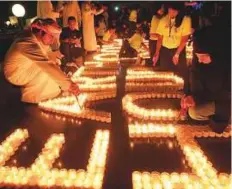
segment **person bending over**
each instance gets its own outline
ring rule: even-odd
[[[79,92],[78,86],[75,84],[68,78],[65,75],[56,64],[51,60],[49,58],[47,53],[50,45],[54,42],[54,39],[59,37],[61,30],[55,22],[51,23],[50,20],[36,19],[31,25],[29,29],[24,31],[22,35],[14,41],[7,53],[5,58],[3,67],[5,76],[8,81],[13,84],[21,87],[22,94],[21,99],[23,102],[34,103],[38,103],[41,101],[56,97],[63,91],[67,91],[77,95]]]
[[[195,120],[201,121],[210,120],[210,125],[213,130],[217,132],[222,132],[228,124],[231,114],[231,93],[230,84],[231,86],[230,77],[230,59],[226,59],[223,48],[225,44],[220,36],[223,36],[222,33],[215,30],[211,27],[210,27],[198,32],[194,36],[194,43],[195,57],[192,68],[190,74],[190,85],[191,93],[184,96],[181,101],[181,105],[182,109],[187,109],[190,117]]]

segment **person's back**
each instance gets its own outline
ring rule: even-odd
[[[22,95],[22,101],[32,103],[37,103],[43,100],[55,97],[61,93],[61,91],[68,91],[72,85],[72,82],[68,79],[54,62],[49,59],[47,52],[49,45],[54,41],[54,36],[60,33],[60,29],[55,24],[49,24],[50,20],[44,20],[38,19],[32,23],[31,30],[25,31],[25,33],[17,39],[15,41],[11,46],[6,55],[4,63],[4,73],[6,78],[9,82],[13,84],[21,87]]]

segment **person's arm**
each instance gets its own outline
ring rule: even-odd
[[[182,36],[180,44],[177,49],[175,55],[178,55],[179,57],[179,55],[183,50],[185,47],[189,37],[189,35],[185,35],[187,36]]]
[[[53,80],[58,84],[63,91],[68,91],[72,83],[70,79],[55,65],[54,65],[52,61],[48,59],[47,58],[42,52],[40,49],[40,47],[33,41],[32,41],[28,40],[30,41],[25,41],[22,43],[18,43],[16,48],[17,48],[19,52],[20,52],[26,57],[32,61],[33,61],[36,66],[37,66],[44,72]]]

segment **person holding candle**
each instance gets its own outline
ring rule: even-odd
[[[59,26],[51,19],[36,19],[31,25],[29,29],[24,31],[22,35],[17,38],[8,51],[6,55],[3,67],[5,76],[8,81],[13,84],[21,87],[22,96],[21,99],[24,102],[33,103],[37,103],[44,100],[56,97],[63,91],[67,91],[77,95],[79,92],[78,86],[72,82],[69,78],[67,78],[57,65],[56,63],[49,59],[48,55],[48,51],[49,47],[54,41],[54,39],[59,37],[61,30]]]
[[[206,120],[210,120],[210,125],[213,131],[218,132],[222,132],[229,123],[231,115],[231,102],[230,63],[229,52],[225,52],[230,48],[230,43],[228,39],[220,36],[224,36],[223,35],[229,36],[229,33],[226,35],[226,28],[222,31],[218,30],[220,28],[213,27],[209,27],[195,33],[194,38],[194,47],[195,55],[192,68],[191,73],[190,83],[191,93],[183,97],[181,101],[181,107],[184,109],[188,109],[188,114],[192,119],[202,121]]]
[[[161,19],[158,26],[156,32],[159,36],[157,41],[155,54],[153,58],[153,65],[155,66],[159,58],[160,64],[162,70],[171,71],[175,72],[184,79],[185,83],[184,84],[184,90],[186,93],[189,89],[189,71],[186,62],[185,49],[186,43],[188,39],[192,32],[191,27],[191,18],[183,15],[183,2],[172,2],[167,4],[168,10],[168,14]]]

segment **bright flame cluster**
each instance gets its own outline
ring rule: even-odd
[[[16,152],[21,144],[27,139],[29,135],[28,136],[28,131],[25,129],[17,129],[17,130],[13,132],[10,136],[7,137],[5,141],[4,140],[0,146],[0,166],[4,165],[7,160]],[[1,174],[1,170],[0,172]]]
[[[93,145],[87,167],[87,172],[81,169],[77,170],[71,169],[69,170],[65,169],[41,169],[41,166],[34,166],[39,164],[36,159],[36,163],[29,168],[19,167],[21,168],[13,167],[0,167],[0,185],[10,187],[43,187],[47,188],[51,187],[74,188],[91,188],[98,189],[102,188],[102,185],[104,176],[108,145],[109,141],[109,131],[103,130],[97,130],[95,136]],[[56,144],[58,144],[58,148],[61,147],[64,141],[64,135],[53,135],[46,144],[41,156],[39,156],[40,158],[49,159],[49,155],[51,154],[56,156],[56,150],[58,150]],[[48,161],[43,161],[44,164],[49,164],[49,168],[51,163],[46,162]]]
[[[184,80],[178,76],[173,74],[172,72],[155,72],[153,71],[149,68],[137,67],[133,67],[135,68],[130,68],[127,70],[126,83],[126,91],[155,91],[160,92],[175,91],[183,89],[184,84]]]
[[[150,137],[171,137],[175,135],[176,130],[172,124],[158,124],[148,123],[144,124],[137,123],[133,124],[129,124],[129,132],[130,138]]]
[[[44,110],[65,115],[74,117],[78,118],[89,119],[104,122],[110,123],[111,121],[111,113],[98,111],[91,110],[83,107],[85,103],[87,100],[87,94],[82,94],[78,96],[79,105],[77,102],[76,97],[72,96],[63,97],[57,98],[39,103],[39,107]],[[107,94],[106,94],[107,97],[111,95]]]
[[[39,172],[51,169],[53,164],[57,157],[58,159],[60,152],[60,151],[62,147],[65,142],[64,134],[53,134],[48,140],[45,145],[46,146],[42,149],[42,153],[40,153],[38,157],[32,165],[31,167],[34,172],[39,171]]]
[[[94,56],[94,58],[93,56],[94,60],[98,61],[109,62],[118,62],[119,60],[118,54],[116,53],[102,53],[104,54],[99,54]]]
[[[166,109],[148,109],[140,107],[134,103],[135,100],[147,98],[156,98],[159,96],[158,95],[154,93],[155,94],[127,94],[123,99],[123,108],[128,114],[140,119],[149,120],[155,121],[153,120],[161,121],[165,121],[178,120],[179,111],[178,110]],[[169,94],[171,98],[172,97],[179,97],[179,94]],[[169,95],[165,94],[160,94],[161,97],[166,97]]]
[[[226,138],[231,137],[231,133],[225,132],[221,134],[217,134],[213,132],[203,131],[202,128],[197,128],[190,126],[186,126],[180,127],[176,130],[170,125],[161,125],[163,126],[152,124],[130,124],[129,129],[130,137],[133,138],[156,137],[163,137],[162,135],[158,136],[160,133],[165,134],[169,137],[176,136],[181,149],[185,156],[189,166],[193,168],[193,173],[183,173],[179,174],[174,172],[169,174],[165,172],[161,173],[153,171],[154,172],[144,172],[134,171],[132,174],[133,189],[140,188],[168,188],[195,188],[199,189],[212,188],[231,188],[232,184],[231,180],[232,176],[231,174],[222,173],[218,173],[211,163],[204,154],[197,142],[195,141],[194,137],[217,137],[221,138],[224,137]],[[158,131],[156,135],[152,135],[155,127]],[[167,128],[171,128],[171,132]],[[198,132],[201,130],[202,132]]]

